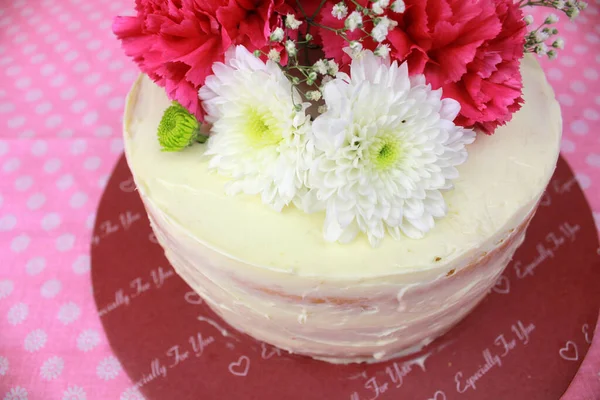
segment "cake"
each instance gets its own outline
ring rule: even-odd
[[[456,164],[457,175],[441,191],[446,211],[421,233],[402,228],[400,235],[386,235],[382,239],[360,224],[349,240],[342,240],[344,232],[329,241],[323,227],[324,211],[307,212],[299,202],[287,201],[283,207],[268,207],[264,197],[241,189],[233,196],[225,190],[232,178],[214,168],[215,156],[210,147],[214,132],[204,145],[187,141],[180,152],[165,151],[165,141],[156,139],[172,106],[173,92],[165,91],[165,78],[151,73],[141,74],[128,94],[124,119],[125,155],[154,232],[173,268],[225,322],[241,332],[291,352],[334,363],[376,362],[418,351],[464,318],[489,292],[524,239],[527,228],[557,164],[562,126],[559,106],[535,55],[520,56],[517,65],[519,93],[507,108],[515,113],[495,121],[469,121],[463,113],[456,116],[455,134],[468,138],[454,147],[469,154]],[[350,51],[354,75],[361,71],[354,63],[373,64],[374,53],[358,56]],[[378,80],[388,68],[390,76],[402,73],[399,63],[378,65]],[[219,93],[199,94],[208,115]],[[193,104],[186,104],[188,117],[203,118]],[[423,80],[410,82],[433,94]],[[216,80],[207,77],[206,87],[214,87]],[[472,141],[470,126],[479,133]],[[337,4],[326,10],[335,16]],[[126,29],[115,27],[121,39]],[[442,105],[440,115],[432,124],[444,119]],[[383,7],[391,7],[388,2],[375,2]]]

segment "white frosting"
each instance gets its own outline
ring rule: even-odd
[[[325,243],[321,233],[323,214],[308,215],[291,207],[278,214],[251,195],[226,196],[223,189],[226,179],[208,172],[203,145],[197,145],[176,154],[161,152],[156,137],[156,129],[163,111],[170,104],[164,92],[145,77],[138,80],[130,93],[125,118],[126,155],[157,236],[177,272],[231,325],[258,338],[291,351],[339,362],[382,360],[428,343],[466,315],[489,290],[523,238],[525,221],[532,212],[554,169],[559,149],[561,123],[559,107],[538,63],[528,55],[522,65],[525,105],[508,126],[501,128],[492,136],[479,135],[474,144],[468,147],[469,160],[459,168],[460,174],[454,190],[444,195],[450,212],[422,240],[385,240],[374,250],[363,236],[348,245]],[[508,238],[501,249],[491,252]]]

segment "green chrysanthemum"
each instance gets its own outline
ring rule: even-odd
[[[172,152],[182,150],[197,141],[203,142],[206,141],[206,137],[199,134],[200,128],[199,123],[195,117],[178,102],[174,101],[171,106],[166,109],[158,126],[158,139],[162,150]]]

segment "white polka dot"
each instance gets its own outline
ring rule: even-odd
[[[18,253],[22,252],[27,249],[28,245],[29,247],[30,240],[29,236],[25,234],[21,234],[13,239],[11,242],[11,250],[14,252]]]
[[[576,24],[572,22],[567,22],[569,23],[564,24],[564,29],[568,31],[573,32],[578,30],[578,28]]]
[[[114,110],[119,109],[123,107],[124,101],[122,97],[117,97],[110,100],[109,99],[108,105],[109,109]]]
[[[50,64],[47,64],[41,67],[40,72],[42,76],[46,76],[50,75],[55,72],[56,68],[54,65]]]
[[[57,238],[55,242],[55,246],[58,251],[64,252],[69,250],[72,249],[75,242],[75,236],[72,234],[62,234]]]
[[[67,30],[70,31],[75,31],[80,29],[81,27],[81,23],[78,21],[71,21],[67,26]]]
[[[35,352],[41,350],[45,345],[47,341],[47,334],[41,329],[37,329],[30,332],[25,338],[24,343],[24,347],[26,351],[31,352]]]
[[[73,50],[72,50],[65,54],[64,59],[65,61],[69,62],[75,60],[79,55],[77,51]]]
[[[105,188],[107,183],[110,176],[108,175],[102,175],[98,180],[98,186],[102,189],[104,189]]]
[[[86,101],[84,100],[76,100],[71,106],[71,111],[75,113],[79,113],[84,110],[87,105]]]
[[[583,115],[585,119],[593,121],[596,121],[600,119],[600,115],[597,111],[593,109],[588,108],[583,111]]]
[[[101,96],[109,94],[112,90],[112,87],[108,84],[104,84],[99,86],[96,88],[96,94],[97,96]]]
[[[0,113],[4,114],[13,112],[15,109],[15,107],[13,103],[0,103]]]
[[[110,126],[102,125],[104,126],[97,127],[94,132],[95,136],[102,137],[107,137],[111,135],[112,133],[112,129]]]
[[[57,171],[60,169],[61,163],[60,159],[56,158],[53,158],[46,161],[43,168],[46,173],[53,173]]]
[[[39,274],[40,273],[45,269],[46,265],[46,260],[42,257],[35,257],[31,259],[30,259],[26,265],[26,272],[30,275],[34,276]]]
[[[59,214],[55,213],[50,213],[46,215],[45,215],[41,222],[42,228],[47,231],[52,230],[60,226],[61,220]]]
[[[29,90],[25,95],[25,99],[28,101],[35,101],[41,98],[42,96],[42,91],[39,89],[31,89],[33,90]]]
[[[89,272],[90,268],[90,259],[89,255],[81,255],[77,257],[77,259],[73,262],[72,266],[73,272],[80,275]]]
[[[110,63],[109,62],[108,69],[111,71],[122,69],[124,65],[122,61],[120,60],[115,60]]]
[[[31,82],[31,78],[27,77],[21,77],[15,81],[15,86],[19,89],[24,89],[29,86],[30,86]]]
[[[124,83],[128,83],[133,82],[137,75],[137,72],[135,71],[127,71],[123,73],[122,73],[120,77],[120,81]]]
[[[596,168],[600,168],[600,154],[589,154],[586,159],[586,163],[591,166]]]
[[[573,81],[570,86],[573,91],[577,93],[585,93],[586,91],[586,85],[581,81]]]
[[[64,128],[57,133],[58,138],[59,137],[64,138],[72,137],[74,132],[73,131],[72,129]]]
[[[98,12],[94,12],[94,13],[89,14],[88,18],[91,20],[97,20],[101,18],[102,18],[102,13]]]
[[[80,61],[74,65],[73,70],[78,73],[84,72],[89,70],[90,67],[88,63],[84,61]]]
[[[560,56],[559,59],[561,64],[567,66],[571,66],[575,65],[576,61],[573,57],[567,56]]]
[[[8,120],[8,124],[7,124],[9,128],[16,128],[20,127],[26,122],[26,118],[23,116],[17,116]]]
[[[65,13],[64,13],[60,15],[58,19],[61,22],[66,22],[70,20],[71,18],[69,14]]]
[[[570,127],[572,132],[578,135],[583,135],[587,134],[589,129],[587,124],[585,121],[581,120],[576,120],[572,122],[571,121]]]
[[[94,228],[95,220],[95,213],[91,213],[86,219],[86,228],[88,228],[90,230]]]
[[[62,305],[59,310],[57,317],[63,324],[67,325],[73,322],[79,318],[81,311],[79,306],[73,302],[69,302]]]
[[[0,283],[0,299],[2,299],[8,297],[12,292],[14,288],[14,284],[13,281],[7,280],[1,280]]]
[[[97,120],[98,118],[98,113],[95,111],[90,111],[83,116],[83,123],[86,125],[90,125],[94,124]]]
[[[34,55],[33,55],[30,60],[32,64],[36,64],[41,62],[45,60],[46,58],[46,56],[44,54],[38,53]]]
[[[10,214],[2,216],[0,216],[0,231],[9,231],[13,229],[16,225],[17,221],[17,219],[14,215]]]
[[[40,293],[42,297],[47,298],[52,298],[56,296],[60,291],[62,287],[62,286],[61,282],[57,279],[52,279],[47,281],[41,286]]]
[[[60,86],[65,83],[66,79],[66,76],[62,74],[61,74],[54,76],[50,81],[50,85],[54,87]]]
[[[89,39],[92,35],[89,31],[84,31],[77,35],[77,38],[81,40],[85,40]]]
[[[552,68],[547,71],[547,73],[548,77],[553,80],[561,80],[563,76],[563,74],[561,70],[556,68]]]
[[[112,54],[112,52],[108,49],[104,49],[97,54],[97,58],[102,61],[104,61],[110,58]]]
[[[28,209],[32,210],[36,210],[43,206],[44,202],[45,203],[46,199],[45,195],[41,193],[36,193],[29,197],[27,204]]]
[[[28,35],[24,33],[20,33],[18,34],[17,34],[13,40],[13,41],[15,44],[19,44],[24,42],[27,41],[28,37]]]
[[[591,33],[587,33],[585,36],[585,40],[589,42],[590,43],[595,44],[600,43],[600,38],[598,35]]]
[[[8,68],[7,68],[5,72],[7,76],[13,76],[18,75],[21,71],[21,67],[19,66],[12,66]]]
[[[84,162],[84,168],[88,170],[94,170],[98,169],[101,163],[101,159],[96,156],[92,156],[94,157],[88,157]]]
[[[87,75],[84,80],[85,83],[90,85],[96,83],[100,80],[100,74],[96,73],[92,73],[94,74]]]
[[[63,89],[60,94],[61,99],[66,100],[71,99],[75,97],[77,93],[77,90],[73,87],[68,87],[70,88]]]
[[[45,35],[45,40],[47,43],[51,43],[56,42],[59,38],[59,37],[58,33],[54,32],[50,34],[46,36]]]
[[[579,183],[582,189],[584,189],[584,190],[590,187],[591,183],[591,179],[587,175],[579,173],[575,176]]]
[[[567,153],[571,153],[575,151],[576,147],[575,143],[570,140],[563,138],[561,142],[561,151]]]
[[[73,175],[67,174],[62,176],[57,180],[56,184],[59,189],[63,191],[67,189],[72,186],[74,180],[72,176]]]
[[[13,58],[9,56],[6,56],[0,59],[0,65],[6,65],[11,63],[15,60]]]
[[[10,308],[8,312],[7,317],[9,324],[14,325],[18,325],[25,321],[28,315],[28,308],[27,304],[23,303],[17,303]]]
[[[41,156],[45,154],[47,151],[48,146],[46,142],[42,140],[36,140],[31,147],[31,151],[33,155],[37,156]]]
[[[65,51],[69,48],[69,44],[67,42],[63,41],[64,42],[61,42],[57,45],[55,47],[55,51],[57,52],[61,52]]]
[[[69,203],[72,208],[81,208],[87,201],[87,196],[85,193],[81,192],[75,192],[71,197]]]
[[[40,369],[40,376],[43,380],[50,381],[56,380],[62,373],[64,368],[64,360],[58,356],[54,356],[47,359],[42,365]]]
[[[3,140],[0,140],[0,156],[2,156],[6,154],[8,152],[9,148],[8,142]]]
[[[104,30],[108,30],[112,24],[111,22],[112,21],[107,19],[107,20],[102,21],[99,25],[99,28]]]
[[[76,139],[72,144],[70,149],[71,153],[75,155],[80,154],[84,152],[87,146],[87,143],[85,139]]]
[[[44,24],[40,26],[39,26],[37,30],[40,33],[45,33],[50,31],[51,29],[51,28],[48,24]]]
[[[52,109],[52,104],[49,102],[45,102],[36,106],[35,111],[38,114],[44,114],[48,112]]]
[[[62,117],[59,115],[53,115],[49,117],[48,117],[45,122],[45,126],[49,128],[54,128],[61,124],[62,120]]]
[[[110,151],[113,153],[120,154],[123,150],[123,142],[122,138],[114,138],[111,142],[110,147]]]
[[[23,131],[19,134],[20,139],[21,138],[31,138],[35,137],[35,133],[33,130],[27,129]]]
[[[32,177],[28,175],[22,175],[24,176],[19,176],[15,181],[15,189],[19,191],[24,191],[28,189],[32,186],[34,181]]]
[[[590,80],[597,80],[598,78],[598,72],[594,69],[590,68],[586,68],[583,73],[584,77]]]
[[[87,49],[92,50],[97,50],[102,46],[102,42],[99,40],[93,40],[89,42],[88,42],[86,46]]]
[[[37,48],[38,47],[34,44],[29,44],[25,46],[24,46],[22,50],[23,53],[27,55],[33,53]]]
[[[7,173],[16,171],[20,166],[20,160],[17,158],[9,158],[3,165],[3,171]]]

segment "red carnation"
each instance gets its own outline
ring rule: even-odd
[[[136,17],[116,17],[113,26],[114,34],[121,40],[125,53],[134,59],[140,69],[166,90],[170,99],[176,100],[201,119],[202,113],[198,97],[198,90],[204,83],[207,76],[212,74],[212,63],[224,60],[224,54],[231,45],[242,44],[251,51],[268,46],[268,39],[272,26],[281,23],[274,11],[283,5],[284,0],[136,0]]]
[[[388,34],[392,58],[408,62],[410,74],[424,74],[434,88],[443,88],[444,97],[452,97],[461,103],[461,111],[455,122],[464,126],[473,126],[489,134],[493,133],[495,127],[510,120],[513,113],[520,108],[522,84],[519,67],[523,53],[524,39],[526,28],[520,8],[511,0],[405,0],[406,10],[402,15],[387,11],[387,17],[396,20],[399,25]],[[318,31],[323,38],[325,54],[343,64],[348,64],[349,60],[341,50],[346,44],[341,37],[326,29]],[[343,22],[331,17],[331,4],[322,10],[320,17],[321,24],[335,28],[342,28]],[[363,44],[365,48],[374,49],[377,44],[368,38]],[[367,0],[360,0],[360,4],[367,4]]]

